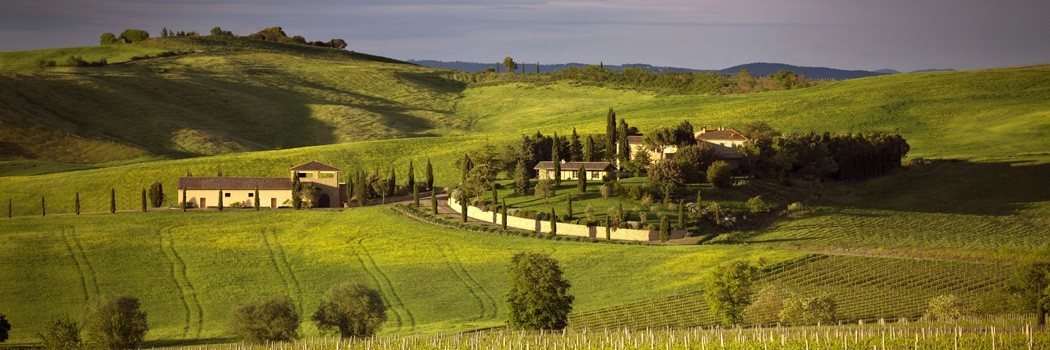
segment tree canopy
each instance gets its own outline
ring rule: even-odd
[[[567,325],[568,315],[571,311],[574,298],[568,291],[571,286],[568,280],[563,277],[563,273],[557,261],[546,254],[526,252],[513,255],[508,273],[510,282],[510,289],[507,294],[507,300],[509,311],[509,326],[516,329],[534,330],[545,329],[562,329]]]

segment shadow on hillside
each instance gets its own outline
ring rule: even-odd
[[[849,186],[854,187],[859,194],[827,198],[827,204],[836,207],[914,212],[1000,216],[1016,214],[1020,210],[1035,203],[1050,201],[1050,163],[1039,164],[1029,160],[986,162],[942,161],[914,167],[887,177]]]
[[[182,339],[166,339],[147,341],[142,344],[144,348],[169,347],[179,347],[192,346],[209,345],[222,344],[237,343],[241,340],[237,338],[225,337],[221,338],[218,337],[214,338]]]

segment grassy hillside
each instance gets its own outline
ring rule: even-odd
[[[457,113],[475,121],[473,131],[546,132],[559,131],[565,133],[575,126],[582,132],[604,132],[605,112],[610,107],[616,108],[617,114],[642,130],[671,125],[688,119],[697,127],[722,125],[739,127],[750,121],[764,120],[782,131],[872,132],[877,131],[901,133],[912,146],[911,156],[930,157],[995,157],[1024,154],[1046,154],[1050,146],[1050,90],[1050,65],[957,72],[912,74],[873,77],[828,83],[805,89],[725,96],[664,95],[643,91],[613,89],[568,83],[546,84],[511,84],[470,88],[456,107]]]
[[[543,251],[560,260],[576,296],[575,309],[581,311],[699,288],[704,282],[707,270],[727,260],[759,258],[772,262],[798,257],[799,253],[728,247],[663,247],[563,242],[482,234],[441,228],[406,219],[384,207],[341,211],[215,212],[174,212],[27,218],[0,221],[0,306],[13,325],[12,342],[29,342],[45,320],[65,314],[78,318],[84,310],[85,300],[100,294],[120,293],[140,297],[152,327],[148,339],[179,339],[225,337],[228,312],[235,303],[256,296],[287,293],[306,314],[313,312],[324,290],[335,283],[354,281],[378,288],[391,306],[390,317],[383,330],[387,333],[419,333],[460,330],[502,324],[506,314],[503,296],[507,287],[505,271],[510,256],[519,251]],[[307,337],[317,335],[312,327],[305,324]]]
[[[445,79],[441,71],[362,54],[288,44],[204,37],[156,39],[144,44],[2,53],[0,61],[7,62],[0,75],[0,160],[21,159],[97,163],[152,156],[183,157],[447,133],[459,126],[458,118],[452,115],[452,99],[462,91],[464,85]],[[169,50],[181,54],[173,57],[147,59],[93,68],[26,68],[40,58],[58,58],[73,53],[87,58],[102,57],[114,60]]]

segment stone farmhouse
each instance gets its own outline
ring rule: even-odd
[[[561,179],[566,180],[578,180],[580,166],[582,165],[585,170],[584,176],[587,181],[601,181],[603,177],[610,176],[616,169],[610,162],[567,162],[562,160],[560,165],[561,171]],[[555,179],[555,165],[553,161],[541,161],[533,168],[537,171],[539,180]]]
[[[717,158],[729,161],[733,161],[742,158],[742,154],[738,151],[748,139],[735,129],[720,127],[716,129],[709,129],[705,126],[693,135],[698,141],[714,145]],[[644,144],[644,139],[643,135],[631,135],[627,137],[632,158],[639,150],[643,149],[647,151],[651,161],[655,161],[667,159],[673,159],[674,155],[677,151],[677,146],[672,145],[664,147],[662,150],[656,150],[648,149]]]
[[[341,188],[346,185],[338,183],[340,170],[333,166],[316,161],[312,161],[290,168],[290,177],[280,178],[248,177],[179,177],[178,182],[178,200],[185,198],[189,205],[200,208],[218,207],[220,190],[222,191],[224,207],[238,203],[245,207],[253,207],[255,202],[255,193],[258,189],[260,206],[274,208],[291,206],[293,177],[297,176],[303,185],[311,184],[320,190],[317,202],[313,207],[342,207]]]

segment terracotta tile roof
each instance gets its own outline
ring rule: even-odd
[[[257,188],[261,190],[290,190],[292,182],[291,178],[271,178],[249,177],[180,177],[178,180],[178,189],[201,190],[253,190]]]
[[[293,167],[289,170],[296,171],[340,171],[339,169],[333,166],[314,160],[313,161],[296,166]]]
[[[642,144],[644,141],[644,136],[642,135],[629,135],[627,136],[628,144]]]
[[[720,141],[724,140],[737,141],[746,141],[749,139],[734,129],[716,129],[708,130],[704,129],[696,133],[696,139],[703,141]]]
[[[715,157],[719,159],[738,159],[743,158],[743,155],[740,153],[739,148],[729,147],[715,147]]]
[[[561,171],[577,171],[582,163],[586,171],[610,171],[614,170],[613,166],[608,162],[566,162],[561,164]],[[550,161],[540,161],[534,169],[539,170],[550,170],[554,169],[554,162]]]

